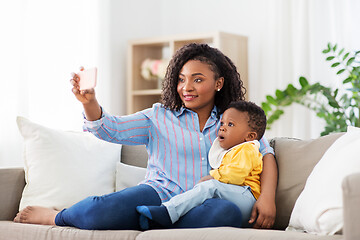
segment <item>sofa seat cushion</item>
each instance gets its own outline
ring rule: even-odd
[[[68,227],[63,227],[43,225],[25,224],[20,223],[16,223],[9,221],[0,221],[0,240],[42,240],[46,240],[50,239],[55,240],[71,239],[82,240],[115,240],[121,239],[134,240],[138,235],[141,231],[125,230],[108,231],[92,230],[81,230],[76,228]]]
[[[244,229],[228,227],[221,227],[219,228],[209,228],[187,229],[180,229],[158,230],[152,230],[140,233],[136,239],[139,240],[152,240],[193,239],[220,240],[218,239],[235,240],[255,240],[253,239],[260,240],[332,240],[343,239],[343,236],[339,235],[327,236],[320,236],[309,234],[296,232],[292,232],[277,230],[266,230],[248,229]]]

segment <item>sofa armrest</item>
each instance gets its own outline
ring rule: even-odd
[[[18,211],[20,201],[22,194],[23,189],[25,185],[24,170],[23,168],[0,168],[0,220],[13,220],[13,219]]]
[[[345,240],[351,240],[360,239],[360,230],[359,226],[360,218],[360,173],[355,173],[345,177],[342,183],[343,196],[344,218],[344,226],[343,233],[345,237]]]

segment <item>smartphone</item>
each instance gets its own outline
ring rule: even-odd
[[[80,80],[79,83],[80,90],[85,90],[93,88],[95,88],[96,84],[97,76],[97,68],[96,67],[92,68],[86,69],[76,74],[78,75]]]

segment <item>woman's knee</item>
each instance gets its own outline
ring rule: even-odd
[[[180,218],[178,222],[173,225],[174,228],[191,228],[214,227],[230,226],[233,227],[241,227],[242,219],[242,215],[240,209],[236,205],[229,201],[223,199],[213,198],[207,200],[201,205],[190,210],[187,214]]]
[[[204,205],[208,208],[206,209],[210,209],[212,216],[211,216],[214,220],[216,225],[221,226],[241,227],[242,219],[242,214],[240,209],[233,203],[227,200],[215,198],[214,199],[210,199],[204,202]]]

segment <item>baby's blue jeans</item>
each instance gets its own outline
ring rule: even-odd
[[[89,197],[58,213],[55,219],[56,226],[71,226],[82,229],[97,230],[140,230],[139,221],[139,215],[136,210],[136,207],[142,205],[153,206],[157,206],[161,205],[161,201],[156,191],[151,187],[142,183],[140,185],[102,196],[97,196]],[[215,198],[206,201],[201,205],[191,210],[172,226],[174,228],[188,228],[211,227],[229,226],[236,227],[241,227],[241,211],[236,205],[229,201]]]
[[[174,223],[178,221],[180,217],[181,217],[187,213],[195,207],[200,205],[208,199],[215,198],[219,198],[228,200],[235,204],[240,210],[242,214],[242,227],[250,227],[248,220],[250,219],[251,213],[253,206],[256,201],[255,197],[253,195],[249,186],[241,186],[230,184],[223,183],[217,180],[213,179],[196,184],[194,188],[183,193],[173,197],[167,202],[162,204],[167,208],[171,221]],[[222,215],[217,217],[223,217]]]

